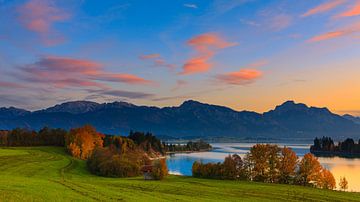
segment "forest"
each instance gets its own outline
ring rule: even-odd
[[[314,144],[310,147],[311,154],[312,153],[318,156],[331,156],[352,157],[360,157],[360,141],[359,139],[356,143],[352,138],[348,138],[343,141],[339,141],[336,145],[334,142],[332,138],[331,137],[327,137],[323,136],[325,137],[319,138],[316,137],[314,140]]]

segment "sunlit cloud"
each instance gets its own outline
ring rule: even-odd
[[[357,1],[350,9],[345,11],[346,12],[341,13],[335,17],[349,17],[356,16],[360,15],[360,1]]]
[[[221,82],[226,84],[237,85],[244,85],[252,83],[257,79],[262,76],[263,73],[261,71],[254,69],[241,69],[241,70],[234,72],[227,73],[218,75],[216,77],[217,80]]]
[[[244,85],[249,84],[254,82],[263,75],[263,72],[255,68],[263,67],[269,63],[266,59],[262,59],[246,65],[246,67],[242,68],[238,71],[221,74],[216,75],[215,78],[218,81],[225,84],[238,85]]]
[[[330,1],[325,1],[325,3],[319,5],[309,10],[305,13],[300,16],[302,17],[307,17],[313,15],[322,13],[327,12],[347,2],[345,1],[347,0],[328,0]]]
[[[119,82],[131,84],[151,84],[155,82],[148,80],[147,80],[131,74],[126,74],[108,73],[96,73],[92,75],[89,75],[92,79],[96,80],[114,82]]]
[[[107,88],[106,84],[98,82],[96,81],[117,82],[129,84],[137,84],[141,85],[154,83],[153,82],[131,74],[114,73],[105,71],[102,64],[89,60],[70,58],[66,57],[46,56],[41,58],[35,63],[20,67],[21,73],[16,75],[25,80],[37,83],[41,83],[51,85],[58,87],[92,87]]]
[[[90,96],[94,97],[103,96],[111,96],[124,98],[135,99],[142,99],[151,98],[155,96],[154,94],[139,92],[128,91],[120,90],[114,90],[110,89],[110,90],[105,89],[103,90],[89,90],[87,91],[93,95]]]
[[[360,32],[360,23],[356,23],[347,27],[338,29],[338,30],[333,31],[318,35],[313,37],[306,41],[311,42],[317,42],[332,39],[347,36],[357,32]]]
[[[212,65],[209,61],[214,55],[218,50],[237,45],[237,43],[232,43],[228,42],[223,39],[218,35],[213,33],[207,33],[203,34],[193,37],[186,43],[190,46],[196,51],[196,55],[185,62],[183,66],[183,71],[179,73],[184,75],[189,74],[199,73],[208,71]]]
[[[39,34],[43,41],[47,45],[51,45],[59,43],[64,40],[62,36],[53,37],[57,34],[52,30],[53,24],[59,22],[63,22],[70,18],[70,14],[64,11],[56,6],[54,1],[46,0],[30,0],[25,3],[21,5],[17,8],[19,21],[24,27],[33,32]]]

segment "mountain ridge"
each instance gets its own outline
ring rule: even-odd
[[[43,126],[56,127],[67,129],[74,127],[78,127],[85,124],[93,124],[100,132],[111,134],[125,134],[132,130],[140,130],[152,132],[158,135],[180,137],[190,136],[209,137],[219,136],[236,137],[258,137],[281,138],[285,137],[290,138],[308,138],[321,135],[354,136],[360,134],[360,125],[346,117],[335,114],[326,108],[310,107],[304,104],[293,101],[287,101],[271,110],[263,113],[259,113],[250,111],[237,111],[228,107],[203,103],[193,100],[187,100],[178,106],[166,107],[140,106],[125,102],[99,103],[87,101],[76,101],[63,103],[44,109],[31,112],[25,110],[14,108],[0,108],[0,129],[11,129],[17,127],[24,127],[38,130]]]

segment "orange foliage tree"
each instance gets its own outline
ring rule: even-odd
[[[299,184],[304,185],[315,184],[313,185],[317,186],[322,183],[321,182],[321,172],[323,168],[316,157],[310,153],[306,153],[300,162],[299,165],[299,169],[297,175],[297,179]]]
[[[348,189],[348,182],[345,177],[340,177],[339,186],[341,190],[346,191],[344,190]]]
[[[102,147],[103,145],[103,139],[101,139],[105,136],[97,132],[95,128],[89,125],[87,125],[80,128],[71,129],[69,133],[66,137],[66,146],[71,155],[77,158],[83,159],[87,159],[92,153],[93,150],[97,147]]]
[[[248,176],[251,180],[265,182],[271,182],[273,183],[277,181],[279,174],[279,156],[278,154],[280,150],[276,145],[264,144],[257,144],[252,147],[249,152],[246,156],[244,160],[247,168]]]
[[[324,168],[323,168],[321,172],[321,182],[320,182],[318,187],[325,189],[335,189],[336,187],[336,182],[334,177],[332,173],[328,170]]]
[[[291,149],[287,147],[285,147],[281,149],[281,153],[279,159],[279,182],[281,183],[288,184],[292,183],[296,173],[296,169],[298,161],[298,158],[295,152]]]

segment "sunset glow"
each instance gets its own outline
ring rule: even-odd
[[[0,79],[0,106],[14,106],[32,110],[48,107],[60,102],[79,100],[86,100],[100,102],[125,101],[141,105],[168,106],[177,105],[188,99],[226,106],[239,110],[267,111],[287,100],[295,100],[312,106],[327,107],[335,113],[360,115],[360,1],[334,0],[298,1],[294,2],[273,0],[266,1],[254,0],[231,1],[227,3],[220,1],[169,1],[163,0],[151,3],[142,1],[118,1],[110,0],[100,4],[89,1],[25,0],[4,1],[0,2]]]

